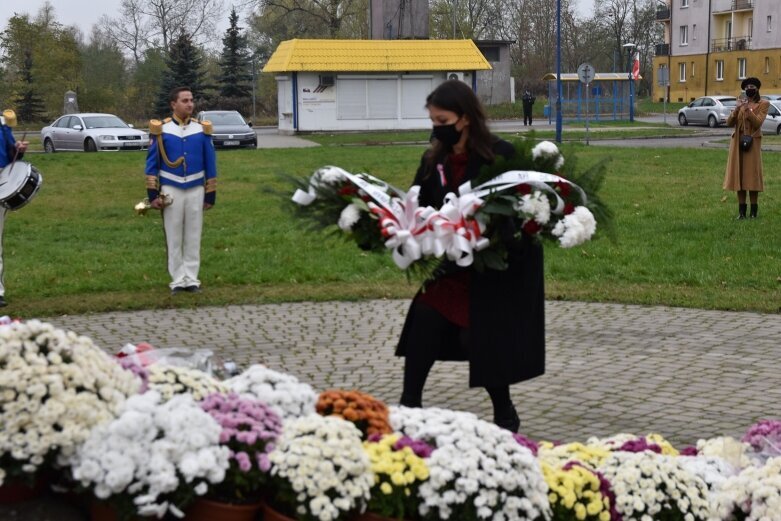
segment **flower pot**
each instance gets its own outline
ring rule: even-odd
[[[263,521],[295,521],[295,519],[287,516],[281,513],[276,510],[266,502],[263,502],[261,509],[263,516]]]
[[[32,485],[18,479],[11,478],[6,480],[4,484],[0,487],[0,504],[11,504],[24,502],[41,496],[46,489],[47,481],[43,476],[38,475]]]
[[[90,502],[89,507],[90,521],[121,521],[120,517],[112,504],[104,501],[94,499]],[[142,518],[135,517],[133,521],[141,521]],[[149,519],[148,517],[143,519]]]
[[[247,504],[236,504],[224,503],[206,499],[198,498],[187,511],[185,519],[188,521],[254,521],[261,508],[262,502]]]
[[[370,512],[365,512],[367,513],[360,514],[353,518],[353,521],[398,521],[397,518],[393,518],[384,516],[374,513]]]

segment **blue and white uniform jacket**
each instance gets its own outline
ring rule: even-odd
[[[5,167],[13,161],[16,154],[15,141],[11,128],[6,125],[2,117],[0,117],[0,169]],[[16,159],[21,159],[23,154],[19,154]]]
[[[146,162],[147,189],[150,202],[159,197],[159,186],[166,185],[184,189],[200,186],[205,186],[204,202],[214,204],[216,197],[216,156],[211,136],[206,134],[202,125],[193,119],[183,122],[175,118],[167,118],[162,126],[162,151],[159,145],[158,135],[150,135],[151,139]]]

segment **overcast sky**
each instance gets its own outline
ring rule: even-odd
[[[120,0],[50,0],[54,7],[57,19],[65,25],[76,25],[87,37],[90,33],[92,25],[96,23],[103,14],[114,16],[121,2]],[[4,29],[9,18],[15,13],[28,13],[34,16],[40,7],[44,4],[45,0],[0,0],[0,29]],[[594,4],[594,0],[575,0],[578,11],[583,16],[590,15]],[[227,15],[225,21],[219,28],[221,33],[228,27]],[[230,0],[226,0],[226,5],[230,4]]]

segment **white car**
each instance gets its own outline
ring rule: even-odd
[[[61,116],[50,125],[41,129],[41,138],[45,152],[50,153],[57,151],[84,151],[88,152],[128,150],[144,150],[148,148],[149,142],[149,135],[145,132],[135,129],[115,115],[100,113],[80,113]]]
[[[781,134],[781,99],[776,101],[770,101],[770,105],[767,116],[761,127],[763,133],[776,135]]]
[[[725,124],[727,118],[736,105],[736,98],[729,96],[705,96],[696,99],[678,111],[678,120],[680,125],[696,124],[707,125],[712,128]]]

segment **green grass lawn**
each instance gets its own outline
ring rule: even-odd
[[[46,178],[40,193],[30,205],[7,216],[5,238],[5,277],[10,315],[25,317],[144,308],[308,300],[408,297],[417,289],[392,262],[389,255],[364,253],[348,242],[302,231],[284,209],[290,189],[278,174],[307,175],[320,165],[333,164],[352,171],[368,171],[398,186],[407,186],[419,161],[423,146],[355,146],[218,152],[220,175],[217,206],[206,214],[202,251],[203,294],[169,297],[162,224],[158,213],[137,217],[132,208],[144,195],[143,153],[94,154],[66,153],[28,156]],[[735,197],[720,190],[727,151],[708,149],[607,149],[571,145],[583,166],[612,156],[603,196],[615,213],[615,238],[602,235],[581,247],[566,251],[551,244],[545,249],[548,298],[781,312],[781,255],[779,191],[781,182],[773,173],[781,171],[781,154],[765,153],[766,191],[760,198],[760,220],[735,222]]]

